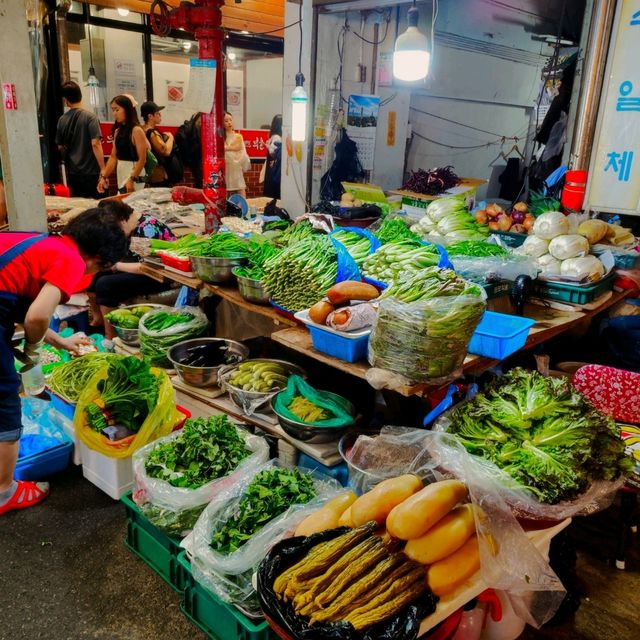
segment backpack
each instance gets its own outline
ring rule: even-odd
[[[200,113],[196,113],[189,120],[185,120],[183,124],[177,129],[174,139],[174,148],[177,146],[179,157],[183,165],[192,169],[201,165],[201,147],[200,132],[197,123],[200,118]]]
[[[180,183],[183,180],[184,172],[182,160],[181,159],[179,149],[174,139],[174,143],[171,154],[168,156],[162,156],[158,154],[156,156],[158,163],[165,171],[167,176],[167,181],[172,184]],[[154,130],[148,130],[146,136],[150,143],[151,141],[151,136]],[[156,131],[161,136],[163,136],[162,132]]]

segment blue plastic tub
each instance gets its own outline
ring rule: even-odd
[[[62,441],[58,444],[44,451],[23,457],[18,459],[13,477],[18,480],[38,481],[43,480],[54,474],[66,469],[70,462],[71,456],[73,452],[73,444],[65,434],[61,432]]]
[[[75,410],[76,405],[68,402],[53,392],[49,391],[51,399],[51,405],[66,418],[72,422],[74,418]]]
[[[311,470],[312,471],[316,470],[327,476],[331,477],[338,481],[343,486],[347,486],[349,477],[348,468],[345,462],[343,461],[333,466],[328,466],[321,463],[304,453],[300,453],[297,463],[298,467]]]
[[[468,349],[469,353],[495,359],[502,360],[523,347],[526,342],[530,329],[536,322],[531,319],[489,311],[485,312],[471,339]]]
[[[351,363],[366,359],[369,336],[368,334],[358,337],[345,337],[312,325],[308,325],[312,340],[313,347],[318,351],[347,362]]]

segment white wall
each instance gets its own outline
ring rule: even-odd
[[[174,62],[154,60],[152,65],[153,73],[154,101],[165,108],[162,112],[162,125],[169,126],[178,126],[193,115],[192,110],[183,106],[181,102],[169,101],[168,96],[168,89],[173,85],[182,86],[184,96],[186,94],[189,82],[189,62],[187,58],[183,62],[179,59]]]
[[[282,103],[283,93],[282,89],[283,67],[283,58],[278,56],[268,58],[248,60],[246,64],[246,93],[247,97],[245,109],[247,127],[256,129],[265,125],[270,125],[273,116],[282,112]]]

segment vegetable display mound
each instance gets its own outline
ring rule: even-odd
[[[298,469],[275,468],[260,471],[247,487],[238,504],[236,512],[221,528],[214,532],[210,546],[216,551],[225,554],[233,553],[243,546],[247,541],[273,519],[283,514],[294,504],[305,504],[317,496],[311,475],[301,473]]]
[[[510,255],[507,250],[495,244],[492,244],[482,241],[467,240],[469,241],[462,241],[452,244],[447,247],[448,256],[488,257],[504,257]]]
[[[183,257],[189,256],[191,252],[196,251],[199,246],[207,242],[208,238],[201,236],[197,236],[193,232],[173,241],[154,239],[150,239],[150,247],[153,253],[167,252],[173,255]]]
[[[228,258],[245,257],[249,254],[249,248],[247,242],[231,232],[221,232],[213,234],[204,242],[194,245],[190,250],[188,255],[195,257]]]
[[[460,178],[454,173],[452,164],[444,167],[431,169],[427,171],[420,169],[411,172],[409,179],[404,183],[402,188],[417,193],[428,195],[438,195],[447,191],[460,183]]]
[[[249,248],[248,261],[247,265],[236,268],[234,272],[237,276],[248,278],[255,281],[261,281],[264,275],[264,265],[270,259],[276,256],[281,252],[281,248],[279,248],[267,241],[252,238],[249,242]]]
[[[108,353],[90,353],[57,366],[52,371],[48,383],[49,388],[55,393],[72,403],[76,403],[88,382],[98,371],[102,369],[110,362],[122,358],[122,356]]]
[[[333,237],[343,245],[347,250],[358,266],[360,267],[365,260],[369,256],[371,249],[371,242],[367,237],[352,231],[344,230],[334,232]]]
[[[307,219],[303,219],[284,230],[274,241],[276,245],[282,247],[291,246],[296,243],[309,238],[319,233],[314,229],[312,225]]]
[[[543,503],[552,504],[575,498],[587,490],[594,480],[614,480],[627,470],[623,443],[613,420],[599,413],[592,404],[574,389],[568,380],[545,377],[536,372],[516,368],[490,384],[484,391],[452,413],[449,431],[455,434],[469,452],[493,463],[513,478],[517,486]]]
[[[379,228],[374,234],[383,245],[388,243],[399,242],[406,240],[421,241],[421,236],[413,232],[401,218],[395,217],[394,218],[386,217]]]
[[[438,266],[441,256],[436,245],[406,240],[385,245],[367,258],[362,266],[364,275],[386,283],[398,280],[412,275],[416,272],[429,267]]]
[[[460,367],[465,357],[470,339],[484,312],[486,305],[481,287],[459,277],[451,270],[432,267],[417,272],[414,276],[387,288],[380,298],[378,318],[371,335],[369,359],[372,365],[399,373],[411,380],[418,381],[448,376]]]
[[[338,271],[336,249],[327,235],[314,235],[299,241],[289,246],[278,255],[266,262],[263,282],[275,303],[288,310],[296,312],[309,308],[323,298],[327,290],[335,283]]]
[[[113,325],[120,328],[129,329],[134,329],[138,328],[139,322],[143,315],[152,310],[154,307],[146,305],[141,305],[128,309],[124,308],[120,309],[116,309],[106,314],[105,318]]]
[[[145,470],[150,477],[161,479],[176,487],[195,489],[215,479],[223,477],[235,469],[251,452],[247,449],[244,439],[233,422],[225,415],[219,415],[206,418],[188,419],[179,435],[170,441],[159,443],[153,448],[145,462]]]
[[[489,234],[488,228],[477,223],[467,208],[465,198],[461,196],[452,196],[433,201],[426,209],[425,216],[417,223],[413,225],[410,230],[422,236],[434,237],[443,236],[450,240],[456,241],[471,240],[481,240]]]
[[[157,404],[159,391],[159,379],[151,370],[147,363],[133,356],[109,360],[107,376],[98,382],[97,388],[101,396],[84,408],[89,427],[98,433],[110,426],[121,425],[132,432],[137,432]]]

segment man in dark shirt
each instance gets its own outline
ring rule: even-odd
[[[68,185],[71,191],[72,196],[78,197],[99,198],[96,187],[100,173],[104,170],[105,165],[101,139],[99,120],[95,114],[82,108],[82,95],[81,90],[77,83],[70,81],[62,84],[62,94],[65,105],[70,108],[58,121],[56,136],[56,142],[62,154],[64,159]]]

